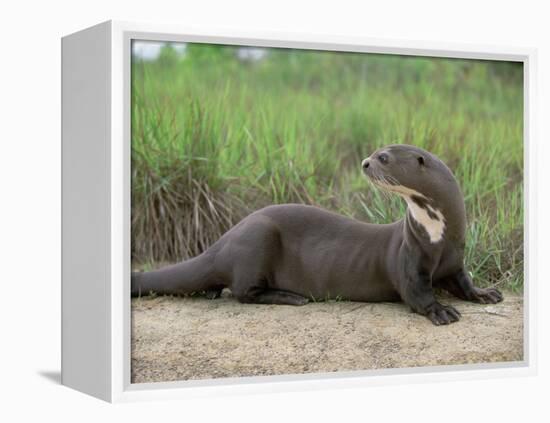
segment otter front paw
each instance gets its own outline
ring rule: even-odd
[[[502,301],[503,297],[502,293],[496,288],[480,288],[474,287],[470,300],[476,302],[483,304],[494,304]]]
[[[435,325],[445,325],[456,322],[460,319],[461,314],[452,306],[447,306],[443,305],[438,302],[434,302],[433,304],[427,307],[426,312],[426,317]]]

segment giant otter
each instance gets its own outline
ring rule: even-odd
[[[408,203],[405,218],[390,224],[374,224],[364,223],[317,207],[294,204],[269,206],[248,215],[199,256],[155,271],[132,274],[132,296],[153,291],[162,294],[180,294],[206,290],[211,298],[218,297],[224,287],[229,287],[236,298],[245,303],[303,305],[311,298],[338,297],[354,301],[404,301],[412,310],[425,316],[436,325],[448,324],[459,320],[460,314],[454,307],[439,303],[434,296],[433,287],[441,287],[460,299],[484,303],[502,302],[502,294],[496,288],[479,288],[474,286],[464,264],[466,217],[464,200],[458,184],[449,168],[436,156],[420,148],[408,145],[391,145],[380,149],[361,162],[364,173],[379,188],[400,196]]]

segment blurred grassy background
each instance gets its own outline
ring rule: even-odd
[[[519,63],[277,49],[253,49],[197,44],[177,45],[165,44],[153,59],[133,54],[132,67],[132,263],[176,262],[199,254],[248,213],[269,204],[293,202],[313,204],[362,220],[377,223],[394,221],[404,216],[404,202],[398,198],[388,199],[368,185],[361,171],[361,160],[383,145],[394,143],[414,144],[435,153],[452,168],[464,192],[468,214],[467,263],[478,285],[494,285],[520,291],[523,283],[523,71]]]

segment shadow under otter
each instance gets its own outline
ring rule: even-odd
[[[203,291],[211,298],[218,297],[224,287],[229,287],[236,298],[243,303],[301,305],[308,303],[308,298],[341,298],[354,301],[404,301],[414,311],[426,316],[436,325],[452,323],[460,319],[460,314],[454,307],[443,305],[435,300],[433,287],[441,287],[460,299],[482,303],[502,302],[502,294],[495,288],[482,289],[474,286],[464,264],[466,217],[463,197],[457,182],[449,168],[434,155],[417,147],[406,145],[390,145],[377,151],[362,162],[363,171],[374,184],[384,190],[402,196],[408,204],[406,216],[393,224],[367,224],[316,207],[294,204],[270,206],[250,214],[226,233],[200,256],[155,271],[131,274],[131,296],[145,295],[152,291],[159,294],[181,294]]]

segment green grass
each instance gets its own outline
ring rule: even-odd
[[[515,63],[284,50],[271,50],[263,60],[245,63],[236,58],[233,48],[190,44],[183,59],[166,47],[156,62],[132,61],[132,257],[135,262],[177,261],[200,253],[249,212],[269,204],[295,202],[318,205],[358,219],[376,223],[389,222],[403,217],[405,204],[398,198],[388,199],[369,185],[361,172],[360,161],[382,145],[393,143],[415,144],[436,154],[453,169],[465,196],[469,222],[466,252],[467,265],[479,285],[495,284],[519,291],[523,283],[523,94],[521,65]]]

